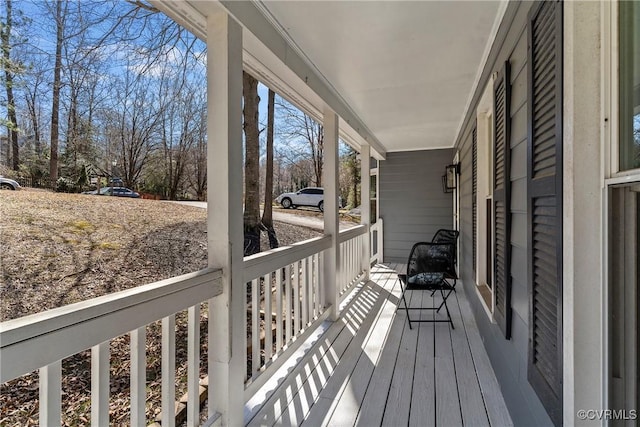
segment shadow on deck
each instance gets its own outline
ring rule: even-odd
[[[295,425],[322,426],[398,426],[402,425],[431,426],[473,425],[478,426],[508,426],[512,423],[483,345],[461,282],[457,287],[458,291],[449,298],[449,306],[455,327],[453,331],[447,323],[418,323],[410,330],[403,310],[396,311],[400,295],[400,287],[396,272],[404,269],[403,265],[376,265],[371,272],[371,280],[361,285],[344,305],[341,318],[334,323],[327,323],[311,345],[285,368],[286,374],[268,384],[245,406],[245,423],[250,426]],[[437,294],[434,301],[426,291],[408,295],[411,306],[439,304]],[[434,316],[433,311],[417,312],[413,315]]]

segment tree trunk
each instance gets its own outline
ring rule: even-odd
[[[40,159],[42,153],[40,137],[40,133],[38,112],[36,110],[36,97],[35,92],[27,96],[27,105],[31,122],[32,129],[34,133],[33,139],[34,138],[36,158]]]
[[[11,164],[13,170],[18,171],[20,162],[19,156],[18,131],[15,101],[13,91],[13,75],[10,56],[11,46],[12,8],[12,0],[6,0],[6,21],[3,30],[0,32],[5,74],[5,86],[7,97],[8,131],[11,148],[12,149]]]
[[[273,198],[273,185],[274,163],[274,121],[275,93],[269,88],[268,97],[268,114],[267,129],[266,152],[265,194],[264,206],[262,218],[262,222],[268,234],[270,248],[273,249],[279,247],[279,244],[273,224],[272,212]]]
[[[57,185],[58,171],[58,154],[59,132],[59,114],[62,64],[62,51],[64,23],[64,16],[62,8],[63,2],[59,0],[56,4],[56,49],[54,71],[53,91],[52,96],[51,134],[50,155],[50,175],[52,188],[55,189]]]
[[[259,98],[257,90],[258,81],[247,73],[243,71],[243,86],[244,106],[243,110],[245,141],[245,190],[244,213],[244,255],[247,256],[260,252],[260,217],[259,194],[259,143],[258,114]]]

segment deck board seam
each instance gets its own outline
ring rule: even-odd
[[[490,426],[491,423],[487,408],[487,404],[478,375],[478,368],[477,363],[472,351],[469,339],[470,339],[468,330],[467,329],[467,324],[464,320],[462,314],[462,310],[459,299],[457,294],[454,294],[457,308],[460,313],[460,317],[462,321],[463,328],[472,363],[473,363],[475,378],[479,388],[481,392],[480,394],[483,404],[486,418]]]
[[[352,336],[347,335],[347,339],[343,349],[338,356],[338,360],[334,367],[328,374],[326,381],[320,385],[321,390],[317,391],[317,396],[311,401],[305,402],[309,405],[305,414],[301,414],[302,416],[301,424],[306,421],[314,406],[322,396],[322,392],[326,387],[332,377],[343,362],[343,357],[348,351],[354,340],[358,339],[358,333],[353,334],[346,332]],[[308,375],[305,376],[302,386],[298,389],[298,393],[294,393],[292,401],[296,399],[294,398],[299,395],[299,391],[309,384],[309,379],[317,369],[328,352],[325,352],[314,369],[311,370]],[[291,406],[291,401],[289,401],[286,408],[276,420],[274,425],[277,424],[288,411]],[[358,331],[366,324],[368,323],[368,314],[367,312],[364,318],[361,318],[358,327]],[[370,312],[375,309],[380,301],[379,297],[376,297],[375,301],[372,301],[371,305],[367,310]],[[368,281],[365,287],[372,288]],[[353,303],[357,303],[359,298],[354,298]],[[353,313],[357,315],[362,313]],[[344,333],[343,329],[340,334]]]
[[[386,272],[384,273],[380,273],[381,276],[386,275],[387,277],[381,280],[385,280],[381,287],[382,289],[390,294],[392,294],[396,282],[393,278],[393,272]],[[389,298],[385,298],[375,320],[372,330],[373,331],[379,323],[385,309],[389,305],[393,305]],[[331,421],[333,420],[334,414],[339,404],[339,400],[342,396],[351,378],[345,382],[345,386],[341,389],[340,396],[336,398],[337,403],[333,406],[331,415],[328,419],[328,425],[332,425]],[[371,334],[366,340],[361,350],[358,358],[351,372],[353,374],[358,367],[361,359],[365,353],[366,346],[373,337]],[[367,392],[375,371],[375,367],[382,354],[382,348],[377,356],[377,357],[373,368],[369,376],[366,387],[364,388],[363,399]],[[386,342],[391,329],[389,324],[382,343]],[[360,410],[362,406],[362,399],[358,406],[358,410],[354,418],[357,419]],[[390,325],[393,321],[395,313],[390,321]],[[388,283],[392,283],[391,287]],[[374,281],[372,276],[372,281]]]
[[[346,377],[348,380],[344,382],[334,397],[331,398],[324,396],[324,390],[329,384],[330,379],[325,383],[323,389],[318,395],[316,402],[319,402],[321,398],[333,401],[328,408],[322,425],[331,425],[331,420],[336,409],[340,403],[340,399],[345,391],[346,387],[354,373],[363,354],[366,344],[371,337],[370,332],[374,330],[380,319],[380,313],[384,310],[387,300],[381,300],[382,295],[377,295],[376,304],[380,303],[380,308],[371,323],[371,328],[364,339],[360,348],[355,350],[358,354],[357,359],[351,368],[350,368]],[[313,404],[303,422],[306,424],[312,415],[314,409]],[[354,351],[351,347],[353,341],[348,345],[343,354]],[[369,281],[379,286],[381,290],[384,290],[384,286],[382,286],[373,279]],[[339,368],[337,365],[331,375],[334,376]],[[366,315],[367,317],[374,314],[371,309]],[[341,366],[344,368],[345,364]]]

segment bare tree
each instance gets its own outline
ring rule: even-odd
[[[203,112],[196,129],[196,140],[194,149],[192,151],[192,171],[190,178],[191,184],[196,194],[197,199],[202,201],[206,200],[207,180],[207,155],[206,132],[206,113]]]
[[[198,111],[204,104],[201,99],[196,99],[196,95],[201,92],[190,90],[173,92],[172,101],[167,100],[166,111],[163,115],[161,127],[162,131],[162,145],[164,157],[168,196],[172,200],[176,199],[184,181],[190,153],[198,138],[197,133],[198,121],[201,116]]]
[[[50,142],[50,170],[51,186],[55,189],[57,185],[58,171],[59,124],[60,106],[61,77],[62,73],[62,45],[64,41],[64,31],[66,15],[68,8],[68,1],[55,1],[56,42],[54,70],[52,98]]]
[[[18,85],[12,85],[17,103],[17,118],[26,137],[20,147],[21,160],[28,159],[27,170],[39,169],[39,162],[47,161],[46,168],[55,187],[59,175],[74,181],[84,173],[106,176],[112,173],[115,159],[117,172],[131,186],[146,178],[147,170],[152,170],[165,183],[166,193],[174,197],[190,184],[199,198],[204,198],[206,189],[206,145],[205,122],[201,116],[206,105],[196,84],[204,74],[204,45],[192,34],[141,0],[122,2],[103,0],[88,2],[64,0],[32,2],[29,12],[33,18],[34,34],[48,42],[12,46],[11,55],[18,57],[27,65]],[[9,0],[8,7],[13,6],[13,21],[15,29],[16,2]],[[166,112],[167,104],[173,108],[172,117]]]
[[[116,122],[111,124],[108,138],[115,142],[115,146],[111,148],[113,159],[117,159],[117,167],[126,186],[135,188],[145,165],[158,139],[159,127],[165,105],[160,102],[157,95],[151,88],[150,80],[141,77],[129,68],[118,86],[114,87],[114,91],[118,93],[119,98],[115,108],[117,116]]]
[[[100,51],[96,49],[88,49],[84,46],[91,45],[91,40],[85,40],[85,32],[81,32],[74,42],[70,39],[66,39],[63,45],[63,58],[65,77],[65,90],[67,122],[65,136],[64,157],[71,176],[76,180],[79,174],[84,172],[84,164],[95,163],[97,153],[94,144],[95,129],[94,118],[95,111],[98,107],[97,93],[101,74],[101,64]]]
[[[267,232],[271,249],[277,248],[279,244],[275,230],[273,226],[273,219],[272,215],[273,207],[273,201],[274,149],[274,129],[275,121],[274,117],[275,103],[275,93],[269,88],[268,97],[268,109],[267,128],[266,151],[265,195],[262,219],[262,223]]]
[[[248,73],[243,72],[243,89],[244,105],[243,110],[245,142],[245,189],[244,212],[244,256],[251,255],[260,252],[260,217],[259,194],[259,157],[260,153],[259,140],[259,114],[258,107],[260,99],[257,91],[258,81]]]
[[[360,166],[360,160],[357,156],[357,152],[351,147],[347,147],[346,151],[342,156],[342,168],[344,172],[341,176],[346,188],[347,203],[347,207],[354,208],[360,205],[360,196],[359,191],[361,179]]]
[[[290,165],[299,168],[301,172],[305,164],[309,164],[303,160],[310,160],[312,184],[316,186],[322,186],[323,154],[323,141],[324,137],[323,126],[282,98],[278,98],[277,102],[279,119],[279,133],[288,144],[290,148],[288,158]]]
[[[0,23],[0,40],[2,52],[2,65],[4,70],[5,78],[4,82],[7,98],[7,113],[8,119],[6,124],[12,152],[12,160],[11,165],[13,170],[18,171],[20,162],[18,138],[18,126],[16,112],[16,105],[13,88],[14,84],[14,75],[17,64],[15,64],[11,57],[11,32],[13,24],[12,0],[5,0],[5,21]]]
[[[44,81],[43,73],[39,72],[31,73],[32,77],[29,82],[31,84],[25,85],[24,95],[29,121],[29,135],[33,135],[34,147],[34,153],[36,158],[40,158],[42,153],[41,117],[41,110],[38,99],[38,95],[40,88]]]

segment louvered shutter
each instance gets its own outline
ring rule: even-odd
[[[511,332],[511,303],[510,238],[510,108],[509,62],[505,62],[504,68],[500,72],[494,84],[494,137],[493,156],[494,160],[493,191],[494,266],[495,304],[494,316],[505,337],[509,340]]]
[[[528,273],[530,308],[528,379],[556,426],[562,424],[562,2],[542,2],[533,7],[529,14],[528,91],[528,254]]]
[[[473,244],[472,249],[474,284],[477,270],[477,199],[477,122],[472,132],[472,240]]]

